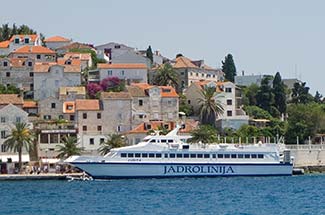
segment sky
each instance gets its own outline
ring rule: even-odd
[[[42,33],[48,37],[58,35],[71,38],[75,41],[99,45],[110,42],[119,42],[140,49],[146,49],[150,44],[153,50],[159,50],[161,54],[169,58],[174,58],[178,52],[193,60],[204,59],[209,66],[220,68],[225,57],[229,52],[233,55],[238,75],[245,71],[245,75],[256,74],[266,74],[275,75],[276,71],[281,73],[282,78],[297,78],[306,82],[311,89],[313,95],[317,90],[325,96],[325,62],[324,58],[325,46],[325,1],[317,0],[310,1],[294,0],[274,0],[270,1],[252,0],[239,1],[229,0],[166,0],[162,1],[146,0],[68,0],[31,0],[27,2],[2,1],[0,11],[0,24],[8,23],[25,24]]]

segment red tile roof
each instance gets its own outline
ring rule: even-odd
[[[34,34],[30,35],[13,35],[10,39],[10,40],[8,41],[13,42],[15,38],[19,37],[21,41],[22,40],[25,38],[30,38],[30,40],[34,42],[37,38],[38,36],[37,34]]]
[[[23,105],[23,99],[20,95],[16,94],[0,94],[0,104],[2,105],[11,104],[9,103],[16,105]]]
[[[57,65],[65,67],[64,68],[64,72],[81,72],[81,68],[80,65],[62,65],[55,62],[48,63],[44,63],[37,62],[34,66],[34,72],[49,72],[50,67],[53,66]]]
[[[199,68],[194,64],[192,63],[190,59],[183,56],[179,56],[181,57],[177,57],[175,60],[175,65],[174,63],[173,68]]]
[[[49,42],[69,42],[72,40],[59,36],[55,36],[47,38],[43,41],[46,42],[48,43]]]
[[[100,110],[100,107],[99,100],[95,99],[91,100],[92,99],[77,99],[75,102],[76,110],[80,111],[81,110],[86,110],[91,111]]]
[[[8,40],[6,41],[4,41],[0,42],[0,48],[8,48],[10,43],[10,41]]]
[[[24,101],[23,104],[23,108],[37,108],[38,107],[37,102],[33,101]]]
[[[42,46],[24,46],[20,48],[19,48],[12,52],[12,53],[17,54],[31,54],[29,53],[34,54],[56,54],[55,51],[52,50]]]
[[[131,86],[140,88],[142,90],[145,92],[147,90],[151,88],[156,87],[160,88],[160,91],[161,97],[179,97],[174,88],[170,86],[158,86],[150,85],[146,83],[132,83]],[[133,92],[132,90],[131,92]]]
[[[113,64],[101,63],[96,66],[100,69],[147,69],[147,66],[144,64]]]
[[[72,59],[87,60],[87,61],[91,60],[91,54],[89,53],[81,53],[73,52],[69,52],[67,53],[62,57],[65,59]]]

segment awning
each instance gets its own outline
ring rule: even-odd
[[[8,162],[8,159],[11,159],[11,162],[18,162],[19,160],[19,159],[18,155],[0,155],[0,160],[4,163]],[[29,155],[22,155],[22,162],[29,162],[30,160],[30,159]]]

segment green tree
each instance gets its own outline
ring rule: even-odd
[[[318,103],[322,103],[322,97],[323,97],[317,90],[314,97],[314,102]]]
[[[28,150],[29,150],[29,146],[32,141],[32,136],[27,124],[25,123],[17,123],[13,129],[11,130],[11,134],[9,135],[7,140],[5,140],[4,145],[4,147],[8,150],[15,151],[13,152],[18,152],[19,162],[19,172],[21,172],[22,162],[22,151],[24,147]]]
[[[217,130],[213,127],[210,125],[202,125],[197,129],[193,130],[191,133],[192,138],[188,140],[190,141],[188,142],[195,143],[201,142],[205,144],[210,143],[215,143],[217,140]]]
[[[153,54],[150,44],[146,51],[146,57],[150,59],[152,65],[153,61]]]
[[[109,134],[106,141],[100,143],[100,147],[99,150],[100,154],[104,155],[110,152],[111,149],[116,148],[122,147],[126,145],[125,139],[124,139],[122,135],[112,133],[114,134]]]
[[[180,112],[184,112],[186,115],[186,116],[190,116],[194,114],[194,110],[192,105],[188,104],[186,96],[183,94],[179,94],[180,98],[179,106],[179,110]]]
[[[29,27],[29,26],[22,24],[24,25],[21,25],[18,29],[18,34],[37,34],[37,32]]]
[[[309,87],[306,86],[306,82],[301,83],[296,82],[294,85],[294,87],[292,90],[292,98],[291,102],[297,104],[301,103],[302,104],[306,104],[311,102],[315,99],[309,93]]]
[[[225,61],[222,61],[222,71],[223,71],[225,75],[225,79],[229,81],[234,82],[234,78],[236,75],[236,69],[235,64],[233,58],[234,57],[230,54],[229,54],[225,57]]]
[[[261,86],[257,94],[256,98],[257,102],[257,105],[261,108],[271,113],[271,108],[274,103],[274,95],[271,88],[269,83],[270,77],[266,77],[262,79]]]
[[[162,86],[172,86],[176,89],[177,89],[179,80],[179,76],[178,75],[173,68],[169,63],[166,63],[157,69],[156,74],[153,81],[155,85]]]
[[[224,110],[223,106],[219,103],[215,101],[214,97],[216,93],[216,89],[213,87],[207,87],[202,91],[201,92],[201,96],[198,100],[198,104],[200,105],[200,115],[199,113],[200,118],[200,122],[203,124],[207,124],[215,126],[217,116],[222,115]]]
[[[11,36],[11,30],[8,23],[4,24],[3,24],[1,28],[0,38],[0,42],[1,41],[9,40]]]
[[[270,119],[272,118],[271,114],[267,111],[257,106],[244,106],[244,109],[247,114],[252,118],[257,119]]]
[[[83,149],[84,148],[78,147],[77,138],[73,136],[65,136],[63,140],[63,141],[62,145],[58,145],[57,153],[58,151],[58,157],[62,159],[67,158],[74,155],[79,155],[82,153]]]
[[[256,84],[251,84],[250,86],[243,88],[243,104],[245,105],[256,106],[257,104],[257,103],[256,99],[259,88],[260,87]]]
[[[303,141],[307,140],[309,136],[314,137],[316,133],[325,131],[324,120],[325,122],[325,115],[324,106],[314,103],[309,103],[307,104],[290,104],[288,107],[288,128],[286,134],[286,142],[291,143],[296,143],[296,138],[299,137],[300,144],[304,142]]]
[[[281,76],[279,72],[277,72],[273,80],[273,90],[275,106],[277,109],[281,114],[285,114],[286,112],[286,94],[284,85],[282,81]]]

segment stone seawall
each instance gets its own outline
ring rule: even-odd
[[[325,166],[325,145],[301,145],[297,146],[292,145],[286,147],[289,148],[291,152],[291,156],[295,157],[294,158],[294,166],[297,167],[319,166]]]

